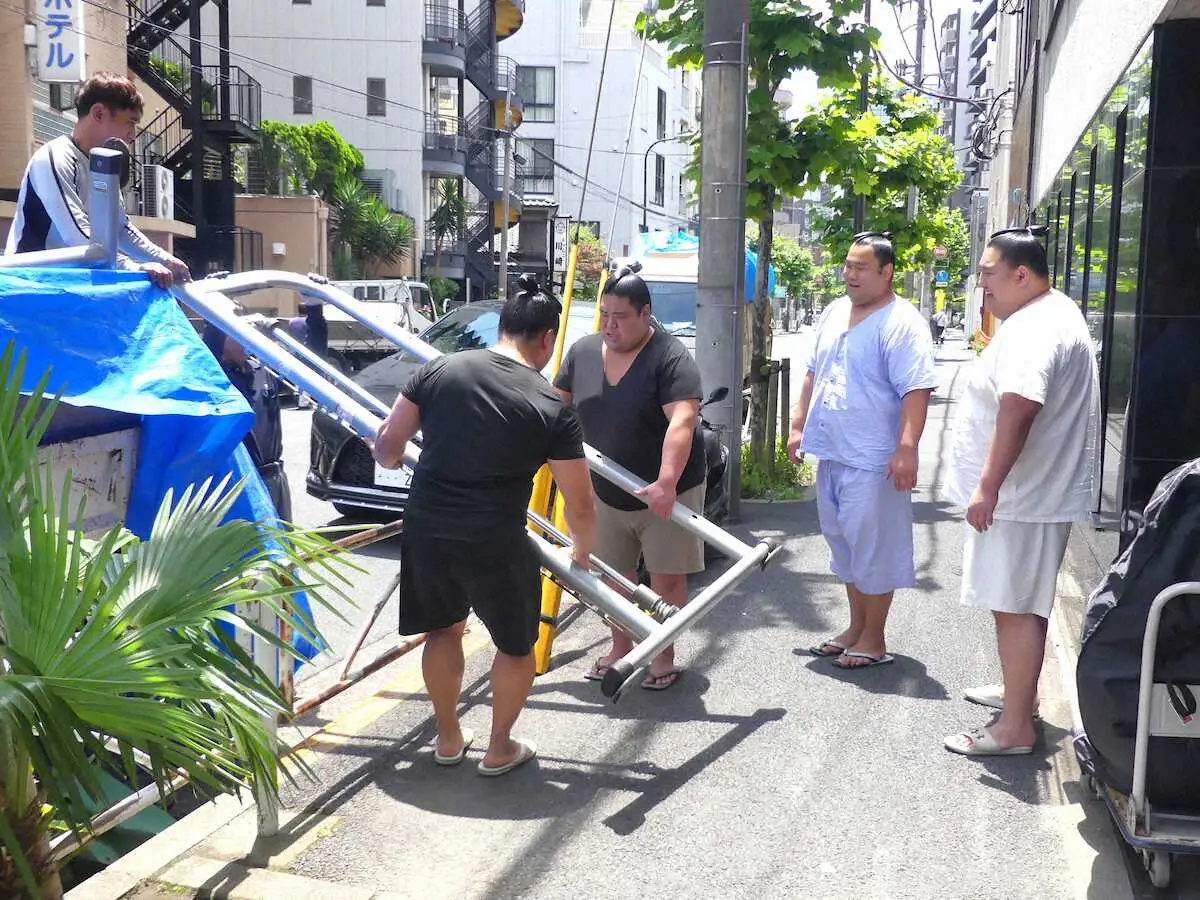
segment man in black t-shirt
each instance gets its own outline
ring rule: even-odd
[[[597,499],[596,556],[635,579],[639,556],[644,557],[653,590],[679,608],[687,603],[687,575],[704,570],[703,542],[668,519],[676,500],[702,515],[706,475],[704,445],[697,425],[702,383],[697,365],[679,339],[652,327],[650,290],[633,269],[622,268],[607,283],[601,301],[601,333],[581,339],[572,346],[554,383],[560,394],[579,411],[588,444],[649,483],[637,500],[598,476],[592,476]],[[653,661],[641,687],[651,690],[668,689],[680,676],[671,646]],[[630,637],[614,627],[612,650],[598,659],[586,677],[601,681],[609,665],[633,649]]]
[[[525,520],[535,473],[547,462],[564,500],[575,560],[586,568],[593,544],[595,514],[579,419],[540,374],[553,352],[562,306],[528,275],[521,277],[519,292],[504,303],[499,322],[500,340],[494,347],[442,356],[423,366],[403,388],[374,444],[375,458],[386,468],[399,468],[406,443],[420,430],[424,439],[406,507],[401,556],[400,633],[427,632],[422,668],[438,725],[436,763],[449,766],[461,762],[474,736],[458,724],[457,709],[464,668],[461,634],[468,613],[473,609],[488,629],[498,650],[492,667],[493,719],[490,744],[478,770],[485,775],[502,775],[534,756],[534,744],[511,738],[512,728],[523,707],[535,674],[534,653],[540,618],[540,564],[526,534]]]

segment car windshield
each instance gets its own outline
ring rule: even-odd
[[[444,316],[424,332],[421,339],[442,353],[452,353],[493,346],[498,340],[499,322],[499,306],[479,304],[463,306]],[[565,347],[569,347],[577,340],[593,331],[595,303],[590,303],[573,304],[568,320]],[[402,353],[401,357],[413,359],[410,355]]]
[[[674,334],[694,333],[697,297],[697,284],[689,282],[669,282],[647,279],[646,282],[651,294],[653,315],[669,331]]]

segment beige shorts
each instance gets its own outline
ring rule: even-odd
[[[1037,523],[995,520],[986,532],[980,534],[967,524],[965,530],[961,602],[965,605],[1006,613],[1032,614],[1049,619],[1055,599],[1058,573],[1064,557],[1071,527],[1070,523]]]
[[[636,571],[639,555],[644,556],[646,569],[653,574],[693,574],[705,569],[703,542],[675,523],[655,516],[649,509],[629,511],[614,508],[596,498],[596,534],[594,552],[597,557],[624,574]],[[678,495],[678,502],[696,512],[703,513],[705,485],[701,484]]]

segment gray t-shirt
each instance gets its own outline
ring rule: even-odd
[[[661,467],[663,443],[669,423],[662,406],[675,402],[701,399],[701,379],[698,367],[680,340],[657,329],[616,386],[608,384],[604,374],[601,335],[593,334],[579,340],[571,347],[556,378],[555,386],[571,393],[574,406],[578,410],[587,443],[647,482],[656,481]],[[705,481],[705,454],[699,427],[694,430],[690,454],[675,488],[681,493]],[[645,504],[593,473],[593,485],[598,498],[611,507],[629,511],[647,509]]]

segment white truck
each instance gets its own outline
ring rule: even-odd
[[[417,335],[432,324],[433,312],[428,286],[424,283],[402,279],[382,279],[378,280],[333,281],[333,285],[361,301],[362,311],[372,319],[386,325],[400,327]],[[329,349],[333,358],[347,371],[356,371],[395,352],[396,346],[341,310],[326,303],[324,312],[328,327]]]

